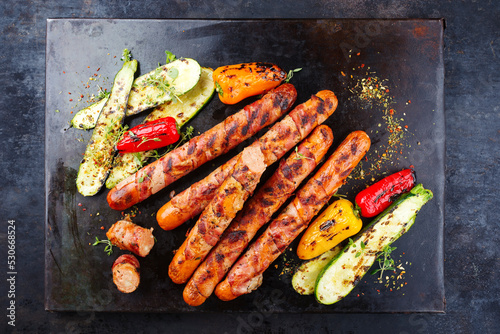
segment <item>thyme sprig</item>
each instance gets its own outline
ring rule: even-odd
[[[157,67],[154,73],[147,77],[144,82],[146,86],[150,86],[155,87],[162,92],[156,97],[162,97],[166,93],[170,94],[173,98],[173,100],[178,100],[182,102],[176,92],[174,87],[172,87],[170,83],[165,76],[162,75],[163,69],[162,67]],[[177,69],[172,68],[167,71],[167,75],[173,80],[175,80],[179,74]]]
[[[284,82],[288,83],[292,78],[294,74],[295,73],[296,73],[302,70],[302,68],[295,68],[297,69],[290,70],[287,75],[286,80],[285,78]]]
[[[362,255],[365,249],[366,245],[362,240],[360,243],[360,249],[355,255],[356,258]],[[356,248],[357,245],[356,244],[350,237],[348,240],[348,245],[354,247],[352,248]]]
[[[295,150],[295,152],[297,156],[293,159],[298,160],[305,158],[306,159],[314,160],[314,158],[304,156],[302,153],[298,152],[298,148],[296,145]]]
[[[104,244],[106,245],[104,249],[104,250],[107,254],[109,257],[113,252],[113,248],[112,250],[113,245],[109,239],[104,240],[100,240],[96,235],[95,240],[95,242],[91,245],[94,246],[95,246],[99,244]]]
[[[125,62],[131,60],[131,54],[129,50],[128,49],[124,49],[122,55],[121,60]]]
[[[160,154],[157,150],[154,150],[152,157],[156,159],[160,158],[169,152],[177,148],[188,141],[193,137],[194,132],[194,128],[191,126],[187,126],[184,131],[183,130],[180,134],[180,139],[175,143],[166,146],[165,151]]]
[[[377,259],[379,266],[379,268],[371,272],[372,276],[373,275],[379,272],[380,272],[379,280],[382,279],[382,278],[384,271],[391,270],[395,270],[395,265],[394,261],[391,257],[391,253],[398,247],[390,247],[390,245],[387,245],[382,251],[382,253],[378,255]]]

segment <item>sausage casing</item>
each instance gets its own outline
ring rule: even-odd
[[[248,147],[244,149],[230,175],[226,178],[213,199],[203,212],[194,227],[192,228],[183,244],[176,253],[172,261],[169,266],[169,275],[173,282],[178,283],[185,283],[190,277],[212,248],[219,241],[220,237],[229,224],[234,218],[239,210],[241,210],[245,201],[254,191],[266,166],[264,163],[264,156],[258,147]]]
[[[139,256],[144,257],[148,255],[155,242],[153,234],[152,235],[153,228],[149,229],[134,224],[128,217],[123,220],[121,220],[112,225],[106,234],[111,243],[123,250],[128,250]]]
[[[262,274],[269,266],[309,224],[312,219],[330,199],[370,148],[370,139],[364,131],[355,131],[348,136],[318,171],[297,193],[295,197],[289,204],[270,224],[261,236],[250,246],[246,252],[231,269],[225,279],[216,288],[215,293],[222,300],[231,300],[243,294],[249,293],[257,288],[262,282]]]
[[[161,158],[144,167],[121,182],[108,192],[107,199],[109,206],[116,210],[124,210],[142,201],[207,162],[227,152],[243,141],[251,137],[261,129],[273,123],[289,110],[295,101],[297,93],[293,85],[286,83],[268,92],[259,100],[245,107],[240,111],[230,116],[220,123],[176,149],[168,153]]]
[[[297,106],[279,122],[274,125],[257,141],[250,146],[259,146],[265,157],[265,162],[267,166],[271,165],[302,140],[319,124],[323,123],[335,110],[338,104],[338,100],[333,92],[327,90],[323,90],[314,95],[307,101]],[[201,213],[213,197],[216,190],[227,176],[237,160],[237,156],[215,170],[208,176],[192,185],[188,188],[174,197],[157,212],[157,220],[160,227],[166,230],[170,230]]]
[[[139,262],[136,257],[130,254],[125,254],[117,258],[113,264],[112,268],[113,282],[117,286],[118,290],[124,293],[130,293],[136,290],[139,285],[140,281],[140,266]]]
[[[324,125],[320,125],[298,147],[286,160],[282,160],[276,171],[246,204],[229,226],[220,241],[194,273],[183,291],[184,299],[189,305],[197,306],[204,302],[213,292],[216,286],[223,278],[232,265],[242,253],[259,229],[269,221],[274,213],[278,210],[293,193],[304,179],[316,168],[332,144],[333,136],[331,129]]]

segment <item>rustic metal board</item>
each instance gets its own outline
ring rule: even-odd
[[[443,258],[444,132],[443,92],[443,22],[439,20],[130,20],[53,19],[47,21],[45,177],[46,193],[45,305],[47,310],[60,311],[201,312],[303,312],[320,313],[345,312],[444,312]],[[121,66],[120,58],[123,48],[128,48],[139,62],[139,74],[146,73],[165,61],[165,49],[179,56],[194,58],[203,66],[215,68],[222,65],[253,61],[274,62],[286,70],[302,68],[291,80],[298,90],[297,103],[302,103],[319,90],[332,89],[339,97],[339,108],[326,122],[334,131],[334,148],[353,130],[365,130],[372,138],[372,149],[355,174],[339,191],[352,200],[358,190],[389,173],[411,166],[416,172],[418,181],[434,192],[434,199],[421,210],[412,229],[395,243],[394,259],[402,268],[391,278],[378,282],[375,276],[367,275],[346,299],[330,306],[319,305],[311,296],[299,296],[291,287],[291,269],[299,263],[294,254],[296,243],[265,272],[263,285],[255,292],[230,302],[221,302],[214,296],[200,307],[189,307],[182,299],[182,287],[169,281],[167,269],[175,248],[179,247],[193,220],[173,231],[164,231],[156,224],[155,213],[167,201],[172,190],[178,192],[200,179],[235,153],[218,158],[126,212],[115,212],[107,206],[105,189],[93,197],[83,197],[76,191],[75,178],[90,133],[69,128],[68,124],[75,112],[87,105],[88,94],[97,93],[97,85],[110,89],[113,76]],[[104,240],[106,230],[126,213],[134,214],[134,223],[153,228],[157,243],[148,257],[141,259],[141,286],[133,294],[121,294],[113,285],[110,268],[115,258],[123,252],[116,249],[110,257],[105,254],[102,245],[92,246],[96,236]],[[190,123],[199,133],[208,129],[253,100],[226,107],[215,97]],[[144,114],[127,120],[132,126],[143,118]],[[395,126],[400,125],[402,137],[393,137]],[[256,136],[238,147],[235,152],[258,137]],[[368,81],[379,87],[378,94]]]

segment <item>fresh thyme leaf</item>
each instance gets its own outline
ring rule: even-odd
[[[175,89],[170,84],[166,77],[162,75],[163,70],[162,67],[158,67],[154,72],[154,73],[149,76],[145,79],[145,85],[155,87],[157,88],[162,92],[157,96],[160,97],[167,93],[171,96],[173,101],[180,100],[178,95],[176,95]],[[173,80],[177,77],[179,73],[177,69],[172,68],[167,71],[167,75]],[[151,103],[153,103],[153,99],[151,97]]]
[[[133,155],[134,160],[135,164],[141,167],[142,167],[142,157],[141,152],[134,152]]]
[[[380,274],[379,279],[383,279],[382,278],[384,271],[391,270],[395,270],[394,263],[394,261],[391,257],[391,253],[398,247],[390,247],[390,245],[387,245],[382,251],[382,253],[378,255],[377,260],[379,265],[379,269],[372,271],[372,275],[377,273],[380,272]]]
[[[101,100],[107,97],[112,93],[107,91],[106,91],[101,88],[103,87],[97,86],[99,87],[99,91],[97,97],[95,97],[99,100]]]
[[[298,72],[302,70],[302,68],[297,68],[293,70],[291,70],[289,71],[285,80],[283,81],[287,83],[292,79],[294,73]]]
[[[314,160],[313,158],[304,156],[302,153],[298,152],[298,148],[296,145],[295,150],[295,152],[297,156],[293,159],[298,160],[305,158],[306,159]]]
[[[107,254],[109,257],[113,252],[113,248],[112,250],[113,245],[109,239],[103,240],[101,240],[97,237],[95,237],[95,242],[91,245],[94,246],[95,246],[102,243],[106,245],[104,249],[104,250]]]
[[[124,61],[130,61],[131,59],[131,54],[129,50],[128,49],[124,49],[122,55],[121,60]]]
[[[171,52],[167,50],[165,51],[166,57],[166,64],[167,64],[175,60],[176,60],[176,56]]]
[[[165,151],[161,154],[156,150],[153,151],[152,157],[156,159],[160,158],[169,152],[177,148],[183,144],[188,141],[193,137],[194,129],[192,126],[187,126],[185,130],[180,133],[180,140],[179,140],[175,143],[169,145],[165,147]]]

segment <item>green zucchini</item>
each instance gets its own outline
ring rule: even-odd
[[[157,107],[147,116],[144,122],[150,121],[169,116],[175,118],[178,126],[180,128],[196,115],[208,102],[214,94],[215,86],[212,77],[213,70],[209,68],[202,68],[201,76],[199,81],[193,89],[175,101],[171,101]],[[120,154],[116,156],[113,164],[113,168],[106,182],[106,187],[110,189],[121,181],[141,168],[148,158],[154,155],[154,151],[146,151],[142,152]]]
[[[112,165],[116,141],[121,135],[123,121],[125,117],[127,103],[134,80],[134,75],[137,69],[137,60],[125,61],[120,71],[116,74],[111,92],[108,100],[103,107],[96,124],[79,168],[76,182],[78,191],[85,196],[91,196],[96,194],[102,187]]]
[[[188,58],[181,58],[160,67],[139,77],[135,80],[132,88],[130,92],[126,113],[127,116],[133,115],[143,111],[163,104],[179,98],[194,88],[200,79],[201,73],[201,68],[199,64],[196,60]],[[79,129],[92,129],[101,110],[96,106],[92,105],[77,112],[70,124]],[[75,126],[73,124],[79,125]]]
[[[87,130],[94,128],[100,113],[103,107],[108,100],[109,96],[107,96],[85,108],[77,112],[71,121],[71,126],[78,129]]]
[[[341,243],[330,250],[317,257],[302,263],[294,274],[292,278],[292,285],[296,292],[303,295],[311,295],[314,293],[316,281],[318,276],[321,271],[343,248],[344,243]]]
[[[315,296],[317,301],[323,304],[333,304],[345,297],[358,283],[374,263],[378,254],[387,246],[393,243],[413,225],[417,213],[433,196],[431,191],[423,188],[422,184],[418,184],[409,192],[400,196],[391,206],[378,216],[363,231],[323,268],[318,277],[315,288]]]

